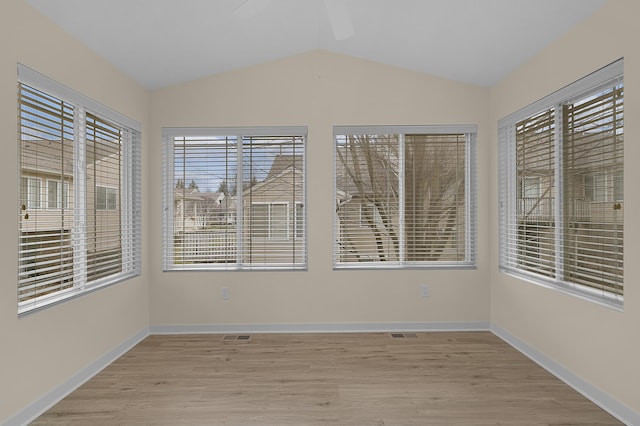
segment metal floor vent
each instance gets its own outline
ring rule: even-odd
[[[413,333],[391,333],[391,337],[395,339],[412,338],[417,338],[417,334]]]
[[[247,342],[251,339],[251,335],[226,335],[221,339],[224,341],[243,341]]]

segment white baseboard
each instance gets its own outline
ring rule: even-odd
[[[490,331],[489,322],[437,322],[413,323],[399,322],[397,323],[317,323],[295,324],[288,323],[278,324],[232,324],[210,325],[159,325],[150,327],[150,334],[237,334],[242,333],[246,334],[269,333],[336,333],[413,331],[417,332],[456,331]]]
[[[561,365],[554,361],[500,327],[491,323],[491,331],[506,342],[568,385],[591,401],[625,424],[631,426],[635,425],[640,426],[640,414],[636,412],[590,383],[575,374]]]
[[[106,367],[140,342],[149,335],[149,329],[144,329],[136,334],[89,365],[72,376],[64,382],[48,392],[43,396],[27,406],[14,416],[7,419],[3,425],[10,426],[27,425],[64,398],[80,386],[93,377]]]

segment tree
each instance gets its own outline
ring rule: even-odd
[[[373,207],[370,214],[365,214],[365,219],[374,237],[378,258],[382,261],[390,260],[391,254],[399,255],[399,239],[393,221],[393,216],[397,213],[398,185],[398,141],[396,135],[382,135],[378,136],[362,135],[348,135],[344,145],[336,150],[347,186],[353,186],[355,195],[360,198],[360,202],[370,203]],[[386,238],[390,238],[392,249],[386,248],[384,242]],[[382,229],[375,221],[376,212],[382,221]],[[340,205],[338,212],[340,216]]]
[[[225,195],[225,196],[229,196],[230,194],[229,185],[226,179],[225,179],[221,181],[218,187],[217,192],[226,194]]]
[[[200,190],[199,189],[197,183],[192,179],[188,187],[188,188],[191,192]]]
[[[182,179],[178,179],[175,185],[175,188],[178,189],[183,189],[185,188],[184,181]]]
[[[243,191],[254,186],[258,183],[257,177],[254,175],[252,175],[249,181],[245,181],[243,184]]]

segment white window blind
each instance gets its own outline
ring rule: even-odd
[[[623,293],[623,95],[622,64],[620,60],[499,122],[500,168],[500,267],[504,271],[609,304],[621,305]]]
[[[395,128],[389,127],[335,128],[335,171],[334,268],[380,267],[475,267],[475,126],[425,126]]]
[[[306,269],[306,235],[304,211],[305,197],[305,128],[265,128],[217,129],[164,129],[164,201],[164,270],[213,269]]]
[[[26,313],[136,275],[140,274],[140,133],[104,116],[111,116],[118,119],[120,115],[45,77],[23,66],[19,66],[18,103],[20,168],[19,205],[19,243],[18,314]],[[105,184],[117,190],[118,198],[113,200],[115,208],[108,212],[100,212],[96,207],[99,202],[95,188]],[[90,112],[86,109],[89,104],[96,110]]]

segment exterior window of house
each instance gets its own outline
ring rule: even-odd
[[[289,227],[288,218],[288,207],[287,203],[252,203],[250,213],[250,221],[247,225],[251,231],[251,237],[256,238],[281,239],[288,239],[288,231]]]
[[[304,204],[296,201],[295,206],[295,238],[298,239],[304,238],[305,232],[305,219]]]
[[[18,135],[20,171],[20,186],[18,190],[19,219],[18,314],[25,314],[140,274],[140,125],[86,97],[20,64],[18,70]],[[124,209],[115,212],[116,199],[109,193],[96,188],[103,187],[122,195]],[[107,214],[98,214],[101,207],[114,212]]]
[[[163,200],[164,206],[164,270],[186,270],[305,269],[307,264],[306,252],[306,231],[302,225],[305,219],[303,207],[305,198],[305,144],[307,129],[302,127],[263,128],[163,128],[164,154]]]
[[[113,211],[117,209],[117,189],[108,187],[100,186],[96,186],[96,201],[95,199],[96,206],[96,210],[109,210]]]
[[[341,127],[334,127],[335,149],[335,161],[334,268],[380,267],[385,268],[464,268],[475,267],[475,142],[476,126],[467,126]]]
[[[623,174],[619,171],[613,172],[598,172],[595,174],[587,176],[585,180],[585,192],[588,200],[594,202],[623,202]]]
[[[621,307],[623,299],[623,168],[624,112],[623,61],[620,60],[499,121],[500,173],[500,268],[504,272],[609,305]],[[539,182],[534,190],[533,181]]]
[[[41,187],[42,183],[42,179],[38,178],[28,177],[21,177],[21,190],[22,198],[21,202],[29,209],[41,209],[41,201],[42,191]]]
[[[289,236],[289,230],[288,203],[271,203],[269,206],[269,238],[274,239],[281,239],[286,240]]]
[[[51,210],[55,210],[63,208],[66,209],[68,208],[68,204],[69,184],[66,182],[62,182],[58,180],[52,180],[48,179],[47,182],[47,209]]]

